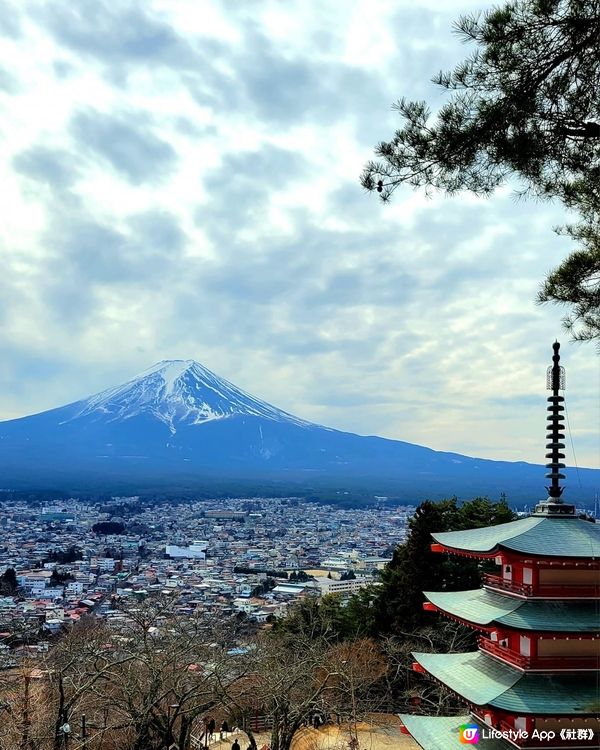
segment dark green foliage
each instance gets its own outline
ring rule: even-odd
[[[83,559],[82,551],[78,548],[74,547],[70,547],[63,551],[55,551],[50,552],[45,562],[55,562],[59,564],[68,564]]]
[[[289,582],[307,582],[314,579],[313,577],[308,575],[305,571],[299,570],[297,571],[292,571],[289,577]]]
[[[457,520],[458,526],[454,529],[449,527],[448,530],[453,530],[473,528],[483,528],[489,526],[493,526],[515,520],[515,515],[508,505],[505,499],[498,502],[492,503],[489,499],[484,497],[471,500],[464,503],[459,507]]]
[[[13,568],[8,568],[0,577],[0,593],[8,595],[11,595],[15,593],[18,587],[17,582],[16,573]]]
[[[68,581],[75,580],[73,574],[60,572],[54,567],[50,580],[50,585],[54,587],[55,586],[60,586],[64,585]]]
[[[598,233],[600,214],[600,3],[596,0],[516,0],[482,14],[461,18],[455,27],[462,40],[476,45],[476,51],[449,73],[440,73],[432,80],[451,94],[449,99],[434,117],[426,103],[400,100],[396,107],[404,123],[389,142],[380,143],[376,150],[379,161],[368,164],[362,175],[363,187],[377,191],[385,202],[400,184],[443,190],[450,194],[464,189],[487,196],[513,176],[522,185],[522,193],[543,199],[556,198],[579,214],[583,222],[566,230],[582,247],[549,275],[538,299],[570,305],[571,312],[564,321],[576,339],[600,338],[600,269]]]
[[[345,606],[343,599],[337,594],[328,594],[319,599],[311,597],[300,601],[293,606],[286,617],[276,622],[275,630],[279,632],[293,635],[305,639],[315,639],[326,638],[332,641],[341,641],[359,637],[367,633],[367,622],[364,618],[363,605],[359,609]]]
[[[378,634],[376,604],[378,600],[378,591],[377,587],[370,585],[361,588],[357,593],[350,597],[346,605],[345,609],[346,631],[353,636],[372,635]]]
[[[513,520],[515,516],[505,502],[493,503],[485,498],[478,498],[458,506],[455,498],[437,503],[426,501],[420,505],[410,523],[410,530],[406,542],[397,547],[391,562],[382,573],[381,580],[373,605],[376,631],[380,633],[398,634],[408,632],[431,620],[430,616],[421,609],[424,601],[423,590],[464,590],[480,586],[480,569],[478,563],[464,558],[431,552],[432,532],[448,531],[499,524]]]
[[[593,218],[588,223],[583,222],[563,229],[564,232],[580,243],[581,249],[572,253],[556,268],[548,275],[540,291],[538,298],[540,302],[553,301],[571,307],[571,311],[563,320],[564,325],[571,333],[575,340],[587,340],[596,339],[600,330],[600,230]]]
[[[267,593],[273,589],[277,584],[275,580],[271,577],[267,577],[267,578],[255,587],[251,592],[251,596],[255,597],[259,597]]]
[[[353,570],[347,570],[342,573],[339,579],[343,581],[348,580],[352,580],[356,579],[356,576]]]
[[[125,527],[122,523],[113,521],[107,521],[103,522],[99,522],[93,525],[92,529],[95,533],[103,535],[116,535],[123,534],[125,530]]]

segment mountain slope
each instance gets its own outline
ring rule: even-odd
[[[51,486],[62,480],[71,486],[104,483],[107,488],[123,482],[171,485],[184,481],[192,485],[206,479],[254,478],[308,484],[323,481],[351,486],[357,483],[409,493],[412,497],[510,492],[536,499],[543,495],[543,468],[524,463],[496,462],[436,451],[404,442],[341,432],[305,421],[248,394],[192,360],[163,361],[120,386],[113,387],[81,401],[35,415],[0,423],[0,486]],[[598,483],[599,472],[580,470],[585,492]]]
[[[117,422],[143,415],[148,415],[164,422],[174,435],[178,424],[194,425],[239,414],[256,416],[303,425],[308,423],[251,396],[191,359],[160,362],[124,384],[108,389],[85,400],[71,405],[76,411],[66,421],[80,420],[88,417],[109,422]]]

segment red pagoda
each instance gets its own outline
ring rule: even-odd
[[[485,574],[481,589],[458,592],[426,592],[425,608],[461,622],[479,632],[479,648],[476,652],[444,654],[415,653],[414,670],[426,673],[460,697],[471,713],[451,717],[401,716],[405,729],[424,750],[449,750],[462,744],[475,744],[484,750],[508,750],[512,748],[570,748],[574,750],[600,747],[600,524],[578,517],[574,506],[562,501],[563,455],[564,370],[559,364],[559,343],[554,343],[553,365],[548,369],[548,433],[547,437],[548,499],[538,504],[530,517],[492,527],[434,534],[433,551],[493,562],[499,567],[495,574]]]

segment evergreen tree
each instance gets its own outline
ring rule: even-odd
[[[16,575],[14,568],[8,568],[0,577],[0,592],[5,593],[10,595],[15,593],[18,587]]]
[[[487,196],[513,176],[522,186],[522,192],[543,199],[556,198],[578,213],[582,221],[564,230],[580,247],[548,276],[538,299],[568,305],[571,310],[564,322],[576,339],[600,338],[600,4],[599,0],[513,0],[484,14],[460,18],[455,27],[462,39],[475,44],[478,49],[451,72],[438,74],[433,81],[451,94],[447,102],[434,117],[426,103],[401,99],[395,107],[404,121],[391,140],[376,147],[379,161],[368,164],[362,175],[363,187],[377,191],[385,202],[399,185],[440,189],[451,194],[463,189]]]
[[[465,590],[479,587],[480,569],[476,561],[431,552],[432,533],[493,525],[514,520],[514,515],[504,500],[494,504],[486,498],[477,498],[458,507],[456,497],[437,503],[426,501],[420,505],[410,522],[407,540],[395,550],[392,560],[383,572],[374,603],[376,628],[380,633],[397,633],[410,631],[427,621],[427,615],[421,607],[424,601],[423,590]]]

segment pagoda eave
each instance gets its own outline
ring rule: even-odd
[[[435,544],[440,545],[434,549],[454,554],[470,555],[483,559],[499,554],[515,553],[522,559],[557,559],[562,565],[563,561],[581,561],[597,565],[600,558],[600,538],[596,524],[577,517],[539,517],[532,516],[496,526],[458,531],[432,533]]]
[[[452,592],[423,592],[427,600],[423,605],[425,610],[439,613],[483,632],[507,629],[533,636],[581,637],[596,636],[600,633],[600,617],[598,609],[599,603],[593,600],[572,601],[568,600],[553,601],[539,600],[534,597],[522,598],[506,595],[507,591],[497,591],[487,588]]]
[[[499,554],[495,551],[487,552],[477,552],[470,550],[464,550],[459,548],[451,547],[437,542],[431,544],[430,547],[431,551],[435,553],[442,553],[474,559],[493,559]]]
[[[402,733],[410,735],[424,750],[446,750],[450,747],[460,747],[461,743],[459,731],[462,725],[476,723],[482,731],[485,725],[478,720],[474,721],[472,715],[464,715],[449,717],[426,717],[400,713],[399,717],[402,723]],[[503,739],[489,738],[481,736],[477,744],[478,750],[511,750],[514,746]]]
[[[600,701],[597,690],[595,675],[588,672],[549,675],[520,670],[514,665],[496,659],[478,650],[477,652],[446,654],[414,653],[419,672],[425,672],[438,683],[443,685],[471,707],[480,709],[486,707],[519,715],[539,718],[552,716],[561,717],[596,717],[600,709]]]
[[[494,631],[495,627],[486,625],[482,625],[443,610],[430,602],[423,602],[423,608],[425,611],[434,612],[463,625],[477,631],[490,633]]]
[[[437,542],[430,544],[430,550],[435,553],[452,555],[471,559],[488,560],[493,560],[500,557],[504,562],[509,564],[515,562],[527,565],[550,567],[558,567],[568,569],[588,568],[593,570],[600,569],[600,557],[572,556],[568,558],[562,557],[558,552],[556,556],[542,555],[525,555],[513,549],[508,548],[500,544],[488,551],[479,551],[451,546]]]

